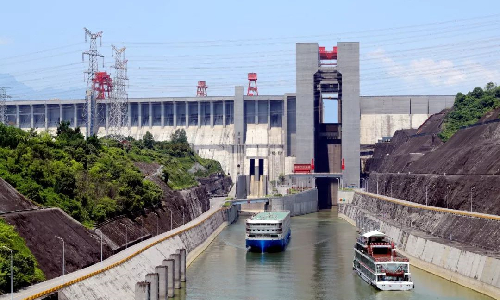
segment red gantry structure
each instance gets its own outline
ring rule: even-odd
[[[207,88],[206,81],[198,81],[197,92],[197,97],[206,97],[207,95]]]
[[[248,77],[249,83],[247,92],[247,96],[251,96],[258,95],[257,80],[257,74],[255,73],[248,73]]]
[[[105,72],[96,72],[93,81],[93,88],[97,93],[97,98],[95,98],[101,100],[104,99],[109,98],[113,86],[111,76]]]

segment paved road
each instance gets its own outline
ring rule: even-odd
[[[218,210],[222,206],[225,201],[225,197],[215,197],[210,200],[211,204],[211,208],[209,210],[198,217],[182,226],[176,228],[172,230],[146,240],[130,247],[108,258],[102,262],[93,265],[84,269],[79,270],[69,274],[62,276],[37,284],[15,293],[13,299],[17,300],[21,300],[33,295],[40,293],[69,281],[74,280],[87,274],[97,271],[123,259],[129,256],[135,252],[154,242],[172,234],[180,231],[205,219],[209,215]],[[10,294],[0,295],[0,299],[10,299]]]

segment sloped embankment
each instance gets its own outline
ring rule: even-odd
[[[38,207],[29,200],[22,195],[9,184],[4,180],[0,177],[0,212],[9,212],[19,210],[35,209]]]
[[[405,130],[398,131],[390,143],[377,145],[373,158],[367,162],[367,170],[370,174],[368,185],[370,192],[376,192],[377,182],[379,187],[379,193],[397,198],[425,204],[427,191],[427,204],[463,210],[471,210],[492,214],[500,214],[500,122],[481,123],[460,130],[443,144],[437,136],[440,126],[434,126],[443,120],[444,114],[440,113],[431,117],[419,130],[419,134]]]

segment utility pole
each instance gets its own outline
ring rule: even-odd
[[[475,188],[476,187],[471,187],[470,192],[470,210],[472,213],[473,205],[473,194],[472,196],[473,191]]]
[[[95,75],[98,71],[98,59],[99,57],[103,58],[103,67],[104,65],[104,56],[99,53],[97,49],[97,38],[99,38],[101,46],[102,31],[96,32],[98,33],[93,33],[86,28],[84,28],[85,34],[85,41],[86,43],[89,37],[90,41],[90,46],[89,50],[82,53],[82,61],[84,61],[84,56],[87,55],[89,60],[89,65],[88,70],[84,72],[86,74],[87,90],[86,101],[84,109],[84,115],[86,123],[86,138],[92,136],[96,131],[94,127],[97,118],[96,113],[95,90],[94,92],[93,82]]]
[[[113,56],[115,59],[115,64],[111,67],[115,69],[115,75],[113,79],[113,87],[109,107],[110,110],[109,115],[110,120],[109,121],[108,132],[116,139],[122,139],[128,137],[130,125],[127,115],[128,107],[127,108],[128,100],[128,95],[126,91],[126,81],[128,80],[127,73],[127,63],[128,61],[125,57],[125,46],[119,49],[112,44]]]
[[[55,237],[59,239],[62,241],[62,272],[63,280],[64,282],[65,268],[65,244],[64,239],[58,236]]]
[[[12,98],[11,97],[7,95],[6,90],[9,87],[0,87],[0,123],[7,125],[6,112],[6,102],[8,98]]]

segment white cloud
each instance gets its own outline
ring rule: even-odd
[[[379,62],[384,73],[383,77],[394,77],[394,79],[400,79],[407,83],[409,88],[417,88],[427,86],[433,86],[441,89],[466,85],[469,86],[483,86],[487,82],[492,81],[497,83],[500,79],[500,71],[494,66],[499,64],[488,65],[482,64],[472,61],[461,62],[460,64],[456,64],[452,60],[448,59],[417,58],[400,62],[396,61],[391,57],[382,49],[378,49],[369,53],[368,56],[371,60]]]

